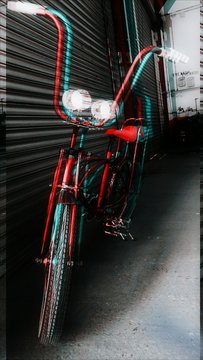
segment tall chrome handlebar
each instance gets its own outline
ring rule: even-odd
[[[14,11],[28,14],[44,16],[49,18],[53,22],[57,29],[58,38],[56,60],[54,92],[54,108],[57,115],[64,121],[73,123],[74,125],[83,126],[94,128],[98,128],[105,127],[108,123],[112,124],[112,119],[107,118],[97,122],[93,119],[88,119],[77,117],[69,109],[64,106],[62,111],[59,102],[62,73],[62,69],[63,57],[64,59],[64,71],[63,90],[64,94],[69,88],[71,63],[71,56],[73,37],[72,27],[70,22],[66,16],[61,12],[51,8],[47,8],[39,5],[28,3],[22,3],[19,1],[8,1],[7,6],[8,9]],[[134,88],[142,73],[145,66],[154,53],[172,60],[173,55],[177,60],[186,62],[189,58],[187,56],[183,55],[172,49],[169,52],[165,49],[151,45],[146,47],[140,51],[133,61],[117,94],[113,102],[111,109],[111,114],[116,114],[116,110],[120,103],[123,95],[125,93],[127,86],[132,77],[131,86],[125,96],[124,100],[125,102],[132,88]],[[136,67],[137,69],[135,74]]]

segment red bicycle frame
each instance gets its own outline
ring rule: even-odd
[[[47,17],[56,25],[58,41],[57,39],[57,49],[55,74],[54,95],[54,108],[57,115],[63,120],[71,122],[80,126],[93,127],[102,127],[108,120],[108,118],[97,123],[88,120],[82,121],[78,118],[69,117],[60,109],[59,100],[61,75],[63,66],[64,50],[64,39],[65,41],[64,27],[67,32],[66,36],[67,36],[66,53],[65,64],[65,74],[69,73],[70,63],[68,57],[70,54],[68,41],[71,39],[69,22],[65,16],[56,10],[43,8],[44,7],[37,7],[37,11],[32,13],[38,15]],[[79,183],[79,169],[82,156],[82,152],[78,152],[77,159],[75,182],[71,187],[70,185],[70,181],[75,163],[75,155],[70,153],[67,158],[65,164],[65,171],[64,173],[61,187],[73,190],[75,198],[77,200],[78,189],[81,184],[81,180]],[[129,81],[141,59],[148,53],[154,52],[158,53],[162,52],[160,48],[153,46],[148,46],[139,53],[134,60],[117,94],[112,106],[112,111],[115,112],[117,107],[120,102],[123,95],[126,91]],[[49,226],[53,208],[56,191],[60,184],[58,184],[61,171],[64,153],[62,149],[55,172],[47,212],[47,216],[42,245],[41,254],[44,250]],[[109,161],[113,155],[110,146],[109,148],[106,157],[97,204],[97,207],[100,208],[104,194],[109,171]],[[78,130],[75,126],[71,137],[70,146],[71,150],[75,148]],[[137,140],[135,147],[132,168],[134,168],[138,142]],[[138,117],[141,117],[141,103],[138,102]],[[116,153],[117,155],[119,152],[121,142],[119,138]],[[73,211],[72,219],[71,221],[75,222],[75,211]],[[84,181],[88,176],[84,175]],[[126,96],[128,96],[130,89],[129,89]],[[88,173],[92,172],[89,168]],[[132,176],[131,178],[130,185],[132,182]]]

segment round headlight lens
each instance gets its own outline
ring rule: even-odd
[[[91,109],[92,115],[95,119],[100,120],[113,119],[116,115],[116,111],[112,112],[112,107],[113,101],[103,100],[96,100],[92,105]]]
[[[81,111],[90,108],[92,100],[90,94],[85,90],[80,89],[78,90],[70,90],[66,91],[63,95],[62,101],[64,106],[68,109],[72,111]]]

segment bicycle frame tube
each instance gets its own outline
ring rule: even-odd
[[[140,127],[138,130],[137,139],[135,145],[134,153],[133,155],[133,159],[131,167],[131,171],[130,180],[128,186],[128,190],[127,188],[126,192],[123,197],[123,206],[121,212],[119,216],[122,217],[123,214],[127,206],[128,202],[128,198],[133,179],[134,172],[136,159],[138,146],[140,133]]]
[[[85,173],[79,184],[79,187],[83,185],[81,184],[84,184],[84,188],[87,189],[87,186],[92,184],[92,183],[96,178],[100,171],[104,168],[104,163],[105,165],[106,160],[98,160],[97,158],[97,163],[93,165],[91,167],[87,167],[86,166]],[[89,180],[88,177],[92,171],[93,172],[94,171],[93,175]],[[96,168],[96,172],[95,170]]]
[[[75,156],[70,154],[69,154],[67,159],[66,161],[64,174],[62,184],[62,188],[64,185],[64,187],[69,185],[70,180],[72,173],[73,168],[75,160]],[[75,148],[78,131],[78,129],[79,128],[75,127],[73,128],[73,132],[71,136],[70,145],[70,149],[74,149]]]
[[[84,205],[81,204],[79,210],[80,212],[78,217],[78,221],[79,221],[77,225],[79,230],[78,233],[77,246],[78,244],[77,253],[78,259],[80,259],[80,254],[82,241],[83,235],[83,229],[84,225],[85,215],[86,210]],[[83,183],[83,193],[85,196],[88,188],[88,184],[87,179],[85,176]],[[81,136],[80,146],[83,147],[84,136]],[[88,173],[88,161],[85,166],[85,174]],[[81,186],[81,183],[79,183],[78,188],[82,187]]]
[[[79,212],[78,217],[78,224],[77,224],[79,231],[78,230],[77,246],[78,244],[77,253],[78,259],[80,259],[81,246],[82,242],[83,235],[83,231],[85,216],[85,207],[84,205],[80,205],[80,208],[78,208]],[[80,154],[82,157],[82,151],[84,144],[85,139],[87,131],[89,130],[85,129],[82,129],[82,133],[80,138],[80,142],[79,146],[81,150]],[[83,184],[83,193],[85,196],[88,187],[87,178],[85,178]],[[89,172],[88,171],[88,161],[85,166],[85,173]],[[79,180],[77,175],[76,173],[77,181],[77,186],[79,190],[80,186],[80,182],[78,185],[78,180]],[[79,165],[78,169],[80,169],[80,165],[81,161],[77,163]]]
[[[138,96],[136,96],[137,104],[137,113],[138,119],[142,119],[142,102],[140,97]]]
[[[101,206],[101,202],[104,196],[105,186],[106,186],[107,178],[109,170],[109,161],[112,155],[112,150],[111,152],[110,147],[108,151],[107,150],[107,155],[106,157],[107,161],[104,167],[104,169],[102,177],[100,189],[98,199],[97,205],[99,209]]]
[[[110,164],[109,160],[111,159],[112,155],[112,142],[110,138],[110,140],[108,150],[106,156],[106,164],[105,162],[102,178],[99,193],[97,204],[98,209],[101,208],[102,203],[101,205],[102,200],[104,197],[109,172]],[[126,147],[123,155],[121,158],[121,163],[126,159],[128,152],[129,147],[129,143],[127,142],[125,142]],[[115,159],[117,159],[120,154],[120,148],[119,151],[117,146],[116,151],[116,155]],[[120,141],[118,141],[118,142],[120,146]]]

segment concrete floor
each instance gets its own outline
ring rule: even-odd
[[[132,220],[132,232],[136,237],[136,241],[124,241],[103,235],[98,224],[87,225],[92,232],[86,244],[87,249],[84,268],[74,274],[70,306],[61,343],[57,346],[44,347],[37,342],[37,327],[40,305],[39,299],[42,286],[41,271],[35,269],[34,265],[21,271],[19,275],[8,280],[7,318],[8,322],[7,335],[7,360],[156,360],[200,360],[199,267],[199,222],[200,201],[199,184],[199,154],[183,151],[178,153],[171,153],[150,162],[147,167],[141,194]]]

